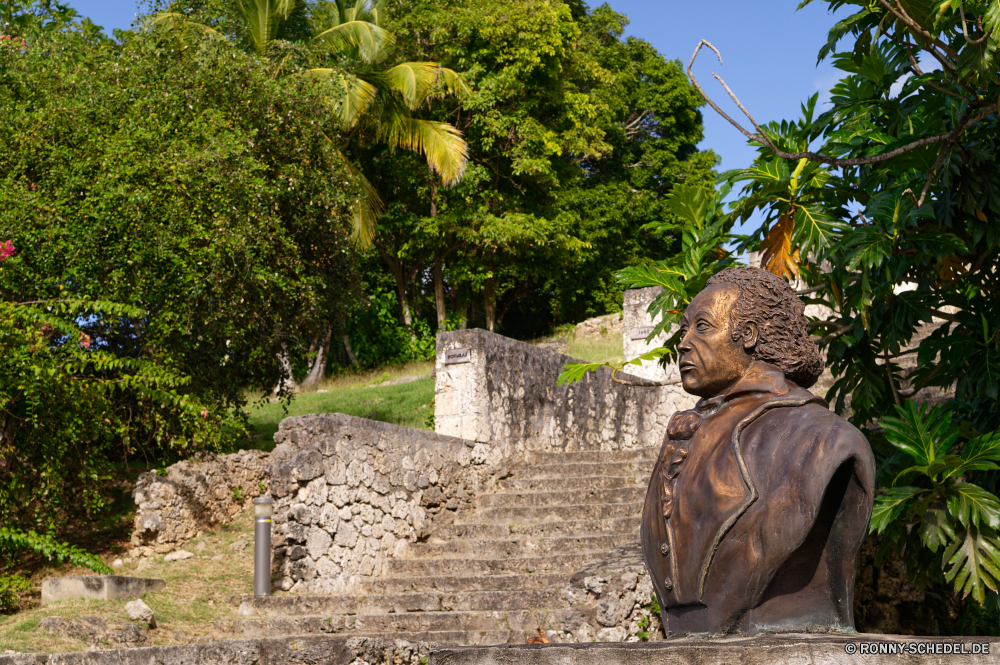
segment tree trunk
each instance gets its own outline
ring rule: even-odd
[[[440,249],[436,248],[434,254],[434,289],[437,314],[438,331],[444,330],[447,314],[443,278],[443,260],[440,253]]]
[[[460,290],[456,288],[453,290],[454,296],[454,308],[458,321],[459,329],[463,330],[467,328],[468,314],[468,305],[466,300],[462,296]]]
[[[406,295],[406,284],[401,261],[380,247],[376,247],[389,268],[392,275],[396,283],[401,310],[401,317],[400,322],[409,328],[412,328],[413,318]]]
[[[303,381],[301,385],[302,389],[313,388],[324,380],[329,348],[332,335],[332,330],[328,330],[321,341],[318,346],[313,364],[307,376]]]
[[[275,395],[279,394],[282,390],[282,388],[287,386],[290,392],[298,392],[299,386],[295,383],[289,355],[285,346],[283,344],[282,350],[279,354],[279,362],[281,366],[282,376],[279,380],[278,384],[273,391]]]
[[[496,322],[496,318],[495,277],[485,279],[483,292],[484,300],[484,309],[487,329],[491,332],[495,332]]]
[[[443,259],[440,246],[436,246],[434,252],[434,289],[437,318],[437,330],[441,331],[444,329],[447,316],[443,279]],[[436,200],[437,186],[437,182],[432,182],[430,189],[430,214],[431,218],[435,218],[437,214]]]
[[[350,342],[349,333],[344,332],[342,336],[342,341],[347,355],[350,363],[352,366],[356,366],[358,362]]]

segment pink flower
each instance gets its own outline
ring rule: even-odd
[[[4,243],[0,243],[0,262],[8,258],[14,254],[15,248],[11,241],[9,240]]]
[[[91,338],[87,334],[80,332],[80,346],[86,349],[90,348],[91,344]]]
[[[209,414],[208,409],[206,408],[202,410],[200,414],[203,419],[207,419]]]

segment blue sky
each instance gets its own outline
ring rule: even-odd
[[[797,0],[610,0],[611,7],[631,18],[627,34],[647,40],[668,58],[681,59],[685,68],[699,40],[706,39],[720,49],[723,59],[722,65],[709,50],[703,49],[695,65],[694,72],[702,86],[727,113],[750,126],[711,75],[714,70],[726,81],[759,123],[775,120],[799,118],[799,105],[815,92],[822,96],[839,77],[828,61],[816,65],[816,54],[825,41],[828,29],[847,13],[829,14],[825,3],[818,0],[796,12]],[[743,167],[752,161],[754,152],[739,133],[707,106],[704,110],[705,136],[700,148],[714,150],[722,159],[721,170]],[[70,0],[71,6],[110,32],[115,28],[128,29],[137,11],[135,0]]]

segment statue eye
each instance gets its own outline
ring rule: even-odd
[[[711,329],[712,326],[708,323],[704,321],[699,321],[697,324],[697,328],[699,332],[706,332]]]

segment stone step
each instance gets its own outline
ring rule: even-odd
[[[457,515],[456,522],[483,522],[499,524],[526,523],[539,523],[564,520],[580,521],[638,516],[642,511],[642,503],[637,501],[628,503],[563,505],[558,506],[498,507],[485,508],[477,510],[474,515]]]
[[[571,477],[603,475],[610,476],[629,476],[634,475],[646,479],[651,475],[655,461],[642,461],[603,463],[581,463],[525,465],[519,464],[510,468],[510,478],[517,479],[549,479],[560,480]]]
[[[525,461],[529,464],[555,464],[598,463],[628,462],[640,460],[654,461],[659,453],[660,446],[622,451],[583,451],[561,452],[540,452],[530,451],[524,454]]]
[[[522,591],[561,588],[568,583],[569,577],[564,573],[537,573],[533,575],[515,574],[458,576],[384,577],[375,579],[365,584],[370,593],[382,595],[420,593],[424,592],[445,593],[504,591]]]
[[[393,639],[416,643],[422,642],[436,644],[443,646],[452,645],[485,646],[504,644],[524,644],[527,638],[538,634],[532,631],[521,631],[491,630],[489,631],[434,631],[412,632],[397,632],[390,635]],[[386,638],[384,634],[366,634],[357,637],[371,637]]]
[[[535,609],[500,612],[431,612],[285,617],[233,620],[232,632],[242,638],[324,634],[378,635],[388,638],[396,638],[399,633],[458,631],[522,631],[526,634],[533,634],[536,629],[545,630],[552,626],[563,625],[570,616],[573,623],[589,620],[594,612],[593,608],[565,609]]]
[[[648,482],[648,476],[634,475],[628,476],[582,476],[558,479],[548,478],[539,479],[515,478],[505,479],[499,482],[500,493],[532,491],[561,491],[599,489],[608,489],[635,486],[645,487]]]
[[[561,553],[607,551],[614,549],[618,540],[613,535],[605,535],[547,538],[517,538],[478,540],[451,540],[444,542],[410,544],[405,551],[405,557],[413,559],[464,558],[476,557],[497,558],[552,555]]]
[[[559,608],[568,606],[558,589],[517,590],[446,593],[419,593],[384,595],[369,595],[356,597],[342,596],[274,596],[268,597],[234,596],[229,599],[231,605],[239,609],[241,615],[256,617],[280,617],[385,614],[415,612],[483,612],[525,610],[542,607]]]
[[[487,494],[476,497],[476,507],[480,509],[498,507],[555,507],[569,505],[577,505],[582,503],[607,505],[636,502],[641,500],[647,491],[645,486],[634,485],[629,487],[606,489],[596,489],[572,491],[527,492]]]
[[[439,543],[460,539],[478,540],[483,539],[503,539],[513,537],[544,538],[589,535],[612,535],[617,538],[624,537],[638,538],[641,518],[636,516],[603,519],[554,521],[534,524],[522,522],[502,524],[464,523],[434,526],[429,541]]]
[[[607,553],[607,549],[588,553],[579,553],[542,557],[527,557],[488,559],[455,558],[439,559],[392,559],[387,562],[389,576],[396,577],[492,575],[515,574],[531,575],[537,573],[565,573],[571,575],[588,563]]]

